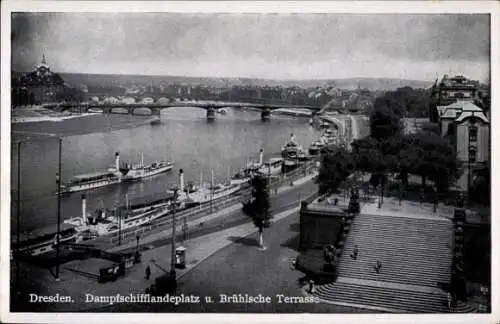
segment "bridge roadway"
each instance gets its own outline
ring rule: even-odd
[[[307,109],[312,111],[313,115],[320,110],[320,107],[292,105],[259,103],[222,102],[204,101],[198,101],[194,102],[191,101],[187,102],[152,103],[135,103],[131,104],[117,103],[69,103],[47,104],[42,107],[56,111],[61,112],[71,109],[77,109],[82,113],[87,112],[91,109],[100,109],[104,113],[115,113],[113,110],[117,108],[126,109],[128,113],[133,115],[135,110],[141,108],[146,108],[150,109],[152,115],[160,116],[161,110],[163,109],[181,107],[195,107],[207,110],[207,120],[214,120],[216,110],[221,108],[228,107],[253,108],[261,109],[261,120],[269,120],[270,116],[272,110],[283,108],[292,109]]]

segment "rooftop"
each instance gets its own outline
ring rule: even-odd
[[[437,109],[439,113],[441,118],[446,118],[455,119],[455,121],[460,122],[467,118],[472,117],[476,117],[482,120],[486,123],[489,123],[488,119],[481,108],[477,106],[471,102],[465,101],[458,101],[446,106],[438,106]],[[457,112],[461,114],[457,116]]]
[[[344,213],[348,206],[348,198],[344,199],[343,195],[334,194],[327,197],[322,196],[310,202],[307,206],[307,210],[311,211],[324,212],[332,213],[332,216],[340,213]],[[335,199],[338,199],[336,205],[335,203]]]

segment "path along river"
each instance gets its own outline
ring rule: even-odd
[[[112,115],[96,115],[55,122],[12,124],[12,139],[11,190],[12,194],[11,215],[12,233],[16,231],[17,194],[17,140],[24,140],[21,150],[21,232],[28,232],[57,222],[56,178],[58,154],[58,136],[63,136],[62,167],[63,182],[78,174],[106,170],[114,164],[114,152],[120,152],[122,162],[139,163],[142,152],[145,163],[160,159],[173,161],[175,165],[172,171],[138,183],[113,185],[86,192],[87,198],[87,210],[91,212],[102,207],[110,208],[118,204],[123,204],[125,195],[132,201],[160,195],[177,182],[179,169],[184,169],[186,182],[199,184],[201,172],[205,182],[210,181],[212,168],[216,182],[226,182],[228,171],[232,174],[244,165],[247,158],[257,159],[259,149],[264,148],[264,159],[279,155],[282,146],[289,138],[291,133],[295,134],[297,141],[306,149],[313,140],[320,136],[321,131],[310,126],[307,118],[272,115],[271,120],[265,123],[260,120],[260,112],[230,108],[225,115],[217,114],[215,122],[207,123],[205,110],[197,108],[172,108],[162,111],[161,125],[150,125],[150,116]],[[61,208],[62,219],[79,216],[81,212],[80,192],[62,197]]]

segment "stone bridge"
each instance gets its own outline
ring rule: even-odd
[[[104,113],[117,113],[115,109],[119,108],[127,110],[127,113],[133,115],[136,109],[142,109],[146,108],[150,110],[151,114],[159,116],[161,114],[161,110],[170,108],[181,107],[193,107],[205,109],[207,113],[207,120],[214,120],[216,111],[221,108],[230,107],[253,108],[261,109],[261,119],[265,121],[270,119],[270,115],[272,110],[283,108],[292,109],[307,109],[312,111],[313,115],[321,109],[319,107],[307,106],[284,105],[268,104],[244,103],[212,102],[200,102],[180,102],[158,103],[136,103],[132,104],[116,103],[72,103],[50,104],[44,105],[45,108],[60,112],[72,109],[75,109],[83,113],[98,109]]]
[[[320,117],[318,118],[322,121],[333,124],[337,129],[339,134],[345,135],[348,131],[350,120],[350,119],[349,115],[339,115],[341,114],[333,116],[325,115],[318,116]]]

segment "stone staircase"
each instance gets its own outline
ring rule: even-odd
[[[341,305],[359,307],[388,312],[420,312],[425,313],[448,312],[446,293],[439,288],[438,283],[449,283],[450,279],[452,235],[452,223],[446,219],[433,219],[414,217],[373,215],[361,214],[356,216],[351,226],[351,230],[347,238],[339,267],[339,277],[335,283],[317,286],[315,294],[324,302]],[[357,259],[350,258],[356,244],[359,252]],[[383,264],[378,274],[373,268],[378,260]]]
[[[350,283],[336,282],[335,283],[318,286],[316,290],[315,295],[324,301],[332,301],[336,304],[346,306],[361,305],[365,308],[377,311],[396,313],[414,312],[425,313],[437,313],[446,311],[447,297],[443,294],[437,294],[415,291],[408,291],[400,289],[388,288],[382,288],[366,285],[358,285]]]

